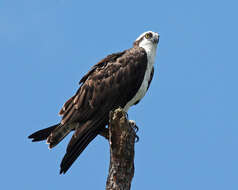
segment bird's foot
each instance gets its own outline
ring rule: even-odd
[[[137,135],[136,134],[139,130],[138,126],[137,126],[135,121],[133,120],[129,120],[129,123],[131,127],[134,131],[135,132],[135,142],[138,142],[139,140],[139,136]]]

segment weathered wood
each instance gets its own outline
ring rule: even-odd
[[[127,114],[120,108],[119,108],[109,114],[109,133],[110,155],[110,161],[109,172],[106,185],[106,190],[129,190],[130,188],[132,179],[134,175],[134,147],[136,134],[127,118]]]

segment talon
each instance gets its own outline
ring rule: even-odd
[[[136,133],[140,130],[139,129],[137,125],[136,125],[132,128],[134,129]]]
[[[138,132],[139,130],[138,126],[137,126],[135,121],[133,120],[129,120],[129,123],[131,127],[132,127],[136,134]]]
[[[134,134],[135,136],[135,142],[138,142],[139,140],[139,136],[137,135],[136,134],[137,133],[139,129],[138,126],[137,126],[135,121],[133,120],[129,120],[129,123],[132,129],[134,130],[135,134]]]

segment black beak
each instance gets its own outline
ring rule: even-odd
[[[159,36],[158,38],[156,38],[152,41],[157,44],[158,42],[159,44]]]
[[[157,32],[156,40],[155,38],[155,43],[159,43],[160,36]]]

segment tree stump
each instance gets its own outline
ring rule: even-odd
[[[110,161],[109,172],[106,185],[106,190],[130,190],[131,182],[134,175],[134,147],[136,135],[132,125],[136,125],[134,122],[130,123],[127,118],[127,113],[120,108],[110,112],[109,119],[109,134],[110,156]]]

